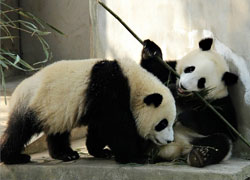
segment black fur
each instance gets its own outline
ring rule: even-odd
[[[238,76],[234,74],[229,72],[226,72],[223,74],[222,81],[224,81],[226,86],[229,86],[235,84],[238,80]]]
[[[110,157],[113,153],[117,162],[124,163],[134,162],[143,163],[147,162],[147,158],[144,154],[145,150],[150,143],[146,141],[138,134],[135,120],[130,109],[130,89],[128,83],[128,79],[124,76],[119,64],[115,61],[112,62],[108,61],[101,61],[94,66],[92,70],[89,85],[87,89],[86,102],[85,107],[87,110],[82,119],[81,123],[88,125],[87,143],[86,141],[87,148],[90,154],[96,157]],[[104,148],[108,145],[112,152]]]
[[[180,121],[182,125],[191,129],[200,134],[205,135],[210,135],[216,133],[221,133],[225,134],[233,140],[235,140],[236,136],[232,131],[211,109],[204,105],[204,106],[198,108],[194,108],[195,103],[190,102],[190,104],[186,105],[187,108],[181,113],[180,113],[177,118],[179,122]],[[215,100],[211,102],[211,105],[216,108],[216,109],[231,125],[237,129],[236,114],[230,98],[229,96],[228,96],[221,99]]]
[[[155,107],[158,107],[161,103],[163,98],[162,95],[161,95],[157,93],[153,93],[155,94],[151,94],[145,97],[144,99],[144,103],[146,103],[148,105],[154,104]]]
[[[47,138],[48,147],[50,156],[55,159],[63,160],[64,161],[68,161],[75,160],[79,158],[79,156],[77,152],[72,150],[70,146],[70,133],[68,132],[63,132],[65,133],[60,133],[48,135]]]
[[[222,161],[227,155],[230,151],[232,147],[231,143],[232,143],[230,139],[224,134],[220,133],[217,133],[203,138],[197,138],[195,139],[190,143],[194,145],[194,146],[191,152],[189,153],[188,157],[188,161],[191,166],[199,167],[203,167],[207,165],[214,164],[216,164]]]
[[[26,163],[30,161],[30,156],[25,154],[21,154],[21,152],[24,148],[24,146],[30,139],[34,134],[39,133],[40,133],[42,129],[40,125],[35,112],[29,109],[27,110],[24,108],[20,108],[20,106],[18,111],[13,111],[13,112],[10,116],[7,128],[1,138],[0,146],[1,158],[1,162],[8,164]]]
[[[152,52],[157,51],[161,52],[159,47],[152,41],[147,40],[143,42],[147,45],[143,47],[142,53],[141,66],[159,78],[162,82],[169,81],[170,83],[168,86],[175,98],[177,106],[181,107],[182,112],[178,114],[177,119],[183,126],[187,127],[196,132],[202,135],[209,136],[204,138],[194,138],[191,144],[196,145],[190,153],[189,156],[190,158],[201,151],[203,152],[204,148],[210,146],[215,149],[219,149],[219,152],[210,151],[205,155],[211,155],[208,159],[200,164],[199,163],[196,165],[201,167],[206,165],[220,162],[229,153],[230,149],[229,142],[235,140],[236,136],[228,126],[212,111],[208,107],[204,105],[200,102],[191,102],[187,103],[182,97],[178,95],[175,83],[175,77],[169,76],[169,71],[166,69],[159,63],[155,60]],[[235,111],[229,96],[223,98],[212,101],[211,103],[232,126],[237,129],[237,125]],[[232,73],[226,72],[222,79],[227,86],[233,84],[237,82],[238,77]],[[210,50],[214,39],[208,38],[200,41],[199,46],[203,51]],[[205,82],[205,80],[201,81],[199,86],[202,88]],[[177,63],[175,60],[173,68],[175,69]],[[151,56],[143,55],[150,52]],[[187,72],[188,72],[194,69],[188,69]],[[194,163],[190,165],[196,166]],[[202,105],[197,107],[197,104]]]
[[[211,38],[204,38],[206,39],[202,39],[199,43],[199,46],[201,50],[206,51],[210,50],[213,43],[213,39]]]
[[[156,60],[156,56],[162,58],[162,54],[161,50],[154,42],[149,40],[145,40],[141,55],[141,61],[140,63],[142,67],[153,74],[160,79],[161,82],[166,83],[169,79],[170,77],[170,83],[174,83],[176,82],[176,78],[174,74],[169,72],[169,71],[167,68],[163,67],[161,63]],[[169,61],[165,63],[169,64],[173,69],[175,69],[176,63],[176,61]]]
[[[199,79],[197,85],[198,88],[201,89],[205,88],[206,78],[203,78],[203,77]]]
[[[91,74],[86,92],[83,92],[83,96],[86,96],[84,111],[78,125],[88,125],[87,143],[86,143],[89,153],[95,157],[108,158],[114,154],[116,161],[123,163],[135,162],[140,163],[148,163],[150,156],[149,158],[146,152],[150,146],[152,148],[152,142],[146,140],[139,135],[137,130],[136,123],[130,108],[130,89],[127,77],[125,77],[117,61],[104,61],[94,64]],[[14,110],[10,117],[8,126],[1,139],[0,145],[1,155],[1,162],[10,164],[25,163],[30,162],[30,155],[20,154],[25,145],[35,133],[39,133],[45,128],[38,122],[43,122],[36,117],[36,112],[30,109],[22,108],[18,107],[18,109]],[[51,157],[65,161],[74,160],[80,158],[77,152],[72,150],[70,146],[70,132],[61,132],[63,133],[49,134],[47,137],[48,146]],[[104,148],[105,146],[109,146],[110,150]]]

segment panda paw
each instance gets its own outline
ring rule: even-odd
[[[151,58],[156,56],[160,56],[158,57],[162,58],[162,54],[161,50],[158,45],[156,45],[152,40],[151,42],[148,38],[147,40],[143,41],[142,59],[146,59]]]
[[[208,165],[213,164],[213,157],[216,153],[219,150],[217,149],[212,147],[204,146],[197,146],[199,147],[194,147],[188,155],[187,159],[187,163],[191,166],[196,167],[203,167]]]
[[[103,151],[104,155],[104,159],[105,158],[109,159],[113,157],[113,155],[112,151],[108,149],[104,149]]]
[[[6,159],[2,157],[1,162],[4,162],[6,164],[22,164],[30,162],[30,156],[26,154],[19,154],[17,155],[12,155],[11,158],[8,158]]]
[[[80,156],[79,155],[76,151],[71,150],[71,151],[61,153],[51,156],[55,159],[58,159],[66,162],[69,161],[70,161],[74,160],[79,159]]]
[[[109,159],[113,157],[113,154],[111,150],[107,149],[104,149],[100,151],[97,152],[99,153],[95,152],[95,154],[92,153],[93,156],[97,158],[104,158]]]

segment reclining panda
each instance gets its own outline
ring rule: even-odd
[[[200,106],[201,105],[200,101],[185,101],[183,97],[193,91],[200,91],[206,88],[209,88],[206,98],[227,120],[234,128],[237,128],[237,124],[235,115],[235,111],[229,96],[227,87],[236,83],[238,79],[237,75],[229,72],[229,68],[224,59],[218,54],[211,49],[213,39],[209,38],[199,41],[199,48],[188,54],[178,61],[166,61],[170,66],[175,69],[181,78],[177,80],[174,74],[170,73],[160,62],[155,59],[156,56],[162,57],[161,49],[153,42],[149,40],[144,41],[144,45],[141,58],[141,66],[143,67],[156,76],[164,83],[168,81],[176,100],[177,112],[181,109],[181,112],[177,116],[177,121],[174,126],[175,136],[174,142],[166,146],[162,146],[159,155],[162,159],[172,160],[181,156],[186,156],[188,164],[192,166],[202,167],[211,164],[218,163],[230,157],[232,150],[232,142],[236,139],[235,135],[230,129],[217,115],[204,105]]]
[[[60,61],[48,66],[21,82],[15,90],[11,98],[9,119],[7,127],[0,140],[0,146],[1,162],[8,164],[26,163],[30,161],[30,156],[22,153],[24,146],[30,139],[33,135],[43,131],[47,136],[47,140],[49,152],[52,158],[68,161],[78,159],[79,157],[78,153],[71,149],[69,139],[71,130],[75,127],[84,125],[88,126],[86,145],[90,154],[96,157],[103,158],[107,158],[114,155],[116,160],[121,163],[127,163],[131,162],[142,163],[147,163],[149,160],[146,150],[154,144],[161,145],[165,145],[173,141],[174,136],[172,128],[175,120],[176,112],[175,101],[169,89],[160,82],[157,78],[134,62],[129,60],[113,61],[98,59],[92,59],[90,60],[78,60]],[[109,146],[110,150],[104,147]]]

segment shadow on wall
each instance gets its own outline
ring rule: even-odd
[[[53,32],[46,39],[49,44],[53,54],[52,60],[47,63],[51,63],[54,61],[65,59],[80,59],[89,58],[89,51],[90,41],[89,36],[90,32],[89,27],[89,0],[52,0],[54,1],[46,0],[27,0],[25,1],[21,1],[21,7],[39,17],[57,28],[66,35],[61,35]],[[22,42],[23,58],[29,60],[30,64],[31,63],[43,60],[44,56],[39,42],[35,40],[28,35],[21,33]]]

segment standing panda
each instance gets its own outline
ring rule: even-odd
[[[175,120],[176,112],[175,101],[169,89],[162,84],[156,77],[149,73],[134,62],[128,60],[118,61],[114,60],[112,61],[97,59],[79,60],[60,61],[48,66],[20,83],[14,92],[11,99],[9,120],[7,128],[1,138],[0,142],[1,162],[8,164],[26,163],[30,161],[30,156],[21,153],[25,145],[33,135],[43,131],[47,136],[48,147],[50,156],[53,158],[65,161],[75,160],[79,158],[78,152],[72,150],[70,146],[70,131],[75,127],[83,125],[88,125],[88,130],[86,144],[90,154],[99,158],[107,158],[114,155],[117,162],[124,163],[134,162],[141,163],[146,163],[148,159],[145,151],[150,144],[165,145],[173,141],[174,136],[172,127]],[[111,150],[103,148],[107,145]]]
[[[168,145],[162,146],[159,155],[162,159],[172,160],[182,156],[187,156],[187,162],[192,166],[200,167],[221,162],[223,160],[227,159],[231,156],[232,148],[232,143],[236,138],[235,134],[232,131],[218,116],[197,99],[187,101],[184,97],[190,97],[192,91],[196,91],[198,92],[205,89],[209,89],[205,99],[211,103],[221,115],[226,118],[229,123],[236,129],[237,125],[235,111],[229,96],[227,87],[236,83],[238,79],[237,75],[229,72],[229,68],[224,59],[218,54],[211,49],[213,39],[209,38],[199,41],[199,49],[193,51],[178,61],[169,61],[167,62],[171,67],[175,69],[181,78],[177,80],[175,76],[158,61],[154,58],[157,56],[162,57],[161,49],[153,42],[149,40],[144,41],[144,46],[142,52],[141,66],[158,77],[163,83],[168,82],[176,101],[177,109],[182,111],[177,116],[177,121],[174,126],[175,136],[175,141]]]

